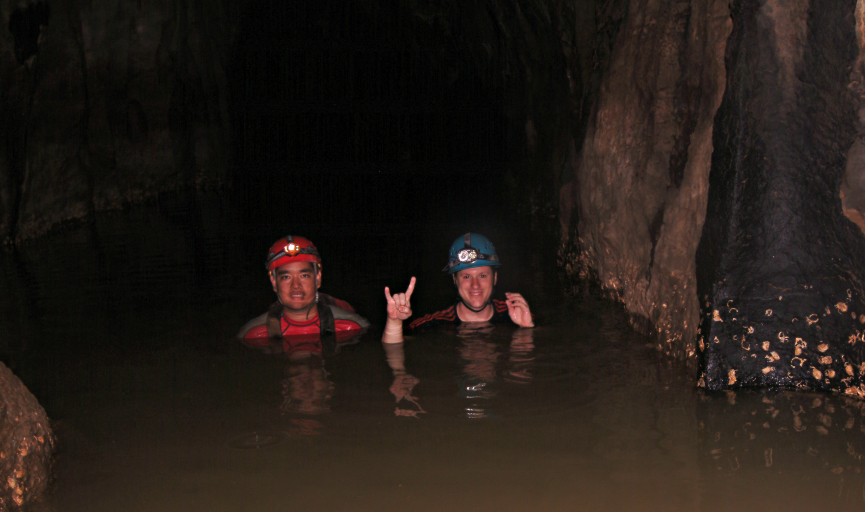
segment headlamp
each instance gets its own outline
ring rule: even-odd
[[[457,260],[461,263],[465,263],[469,264],[473,263],[478,260],[479,253],[476,249],[472,248],[466,248],[461,250],[457,254]]]
[[[301,248],[299,245],[292,243],[288,243],[284,248],[284,252],[290,256],[294,256],[300,252],[301,252]]]
[[[303,247],[299,244],[294,242],[289,242],[280,249],[278,248],[272,248],[264,266],[270,270],[270,266],[282,258],[288,257],[293,258],[299,255],[308,255],[314,258],[313,262],[320,265],[320,257],[314,246]]]
[[[495,262],[499,262],[497,255],[491,255],[485,254],[472,247],[465,247],[457,252],[455,256],[442,271],[447,271],[450,269],[459,265],[471,265],[480,260]]]

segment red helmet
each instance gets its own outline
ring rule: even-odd
[[[271,271],[285,264],[298,261],[308,261],[321,266],[321,261],[319,253],[313,243],[304,237],[289,235],[276,241],[269,250],[266,262],[266,268]]]

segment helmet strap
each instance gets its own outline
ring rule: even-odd
[[[495,285],[493,285],[490,295],[490,299],[483,305],[479,308],[474,308],[469,305],[460,294],[460,301],[464,307],[474,313],[479,313],[483,311],[490,305],[492,301],[492,297],[495,291]]]
[[[461,298],[461,302],[464,307],[474,313],[479,313],[485,310],[487,306],[489,306],[491,301],[487,301],[484,305],[479,308],[476,309],[472,307]]]
[[[309,318],[309,314],[313,306],[317,306],[318,300],[319,300],[318,283],[317,278],[319,269],[317,264],[313,262],[313,275],[315,294],[315,298],[314,302],[310,303],[307,310],[307,319]]]

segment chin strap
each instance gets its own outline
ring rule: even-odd
[[[494,285],[490,294],[490,298],[484,305],[477,309],[471,307],[460,295],[460,300],[465,308],[475,313],[479,313],[484,310],[491,305],[492,301],[492,297],[495,291]]]
[[[477,309],[473,308],[467,303],[463,300],[461,298],[461,301],[464,307],[474,313],[479,313],[484,310],[486,309],[486,307],[490,305],[490,301],[487,301],[484,305]]]

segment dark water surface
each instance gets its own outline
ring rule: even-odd
[[[322,222],[247,224],[223,200],[198,198],[195,207],[169,200],[59,232],[0,257],[0,349],[6,362],[45,406],[59,438],[55,485],[38,510],[55,511],[512,510],[598,510],[719,511],[862,510],[865,504],[863,403],[839,396],[771,390],[705,394],[695,389],[689,376],[665,363],[632,332],[618,307],[589,299],[566,301],[557,290],[554,253],[526,230],[483,222],[479,225]],[[332,357],[297,360],[255,352],[232,339],[240,324],[264,311],[272,299],[262,264],[268,245],[287,230],[310,237],[324,254],[322,290],[349,301],[374,324],[362,340]],[[490,329],[422,334],[387,354],[379,342],[384,311],[383,286],[404,287],[412,274],[420,278],[413,306],[417,315],[444,307],[455,297],[451,286],[440,271],[449,242],[469,228],[488,234],[505,262],[497,291],[522,291],[540,318],[536,330]],[[387,360],[404,359],[407,375],[394,375]]]

